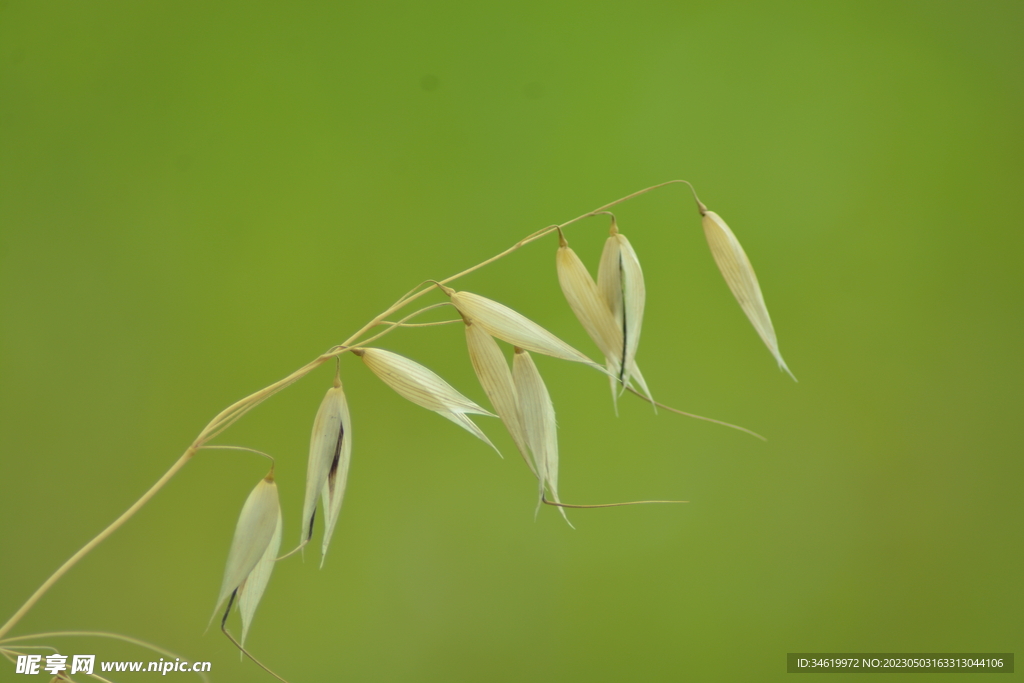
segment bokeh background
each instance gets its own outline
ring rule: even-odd
[[[686,189],[669,187],[618,208],[619,220],[645,265],[649,302],[639,359],[656,397],[679,408],[748,426],[769,442],[623,400],[614,419],[605,381],[584,367],[538,358],[559,414],[563,498],[571,503],[681,497],[688,505],[573,511],[574,532],[548,507],[534,521],[535,485],[500,424],[481,419],[505,460],[450,423],[399,398],[350,356],[342,364],[356,444],[347,499],[325,568],[315,551],[279,564],[248,639],[253,653],[291,681],[581,681],[784,680],[787,651],[1022,652],[1022,366],[1024,294],[1024,6],[1019,2],[304,3],[35,3],[11,0],[0,6],[0,618],[6,619],[51,572],[152,484],[220,408],[280,378],[343,339],[421,279],[444,277],[498,252],[528,233],[668,179],[687,178],[735,230],[757,268],[784,356],[800,383],[780,373],[717,274]],[[213,681],[269,680],[208,624],[240,505],[268,467],[256,455],[209,451],[194,460],[146,509],[65,577],[13,633],[84,629],[124,633],[213,664]],[[286,547],[296,543],[310,427],[332,372],[325,368],[257,409],[221,440],[273,453],[284,506]],[[586,352],[596,354],[557,289],[553,237],[466,279],[462,286],[512,305]],[[481,402],[458,327],[398,331],[383,346],[414,357]],[[48,639],[64,653],[149,661],[157,656],[106,640]],[[570,229],[571,244],[594,268],[608,224],[595,218]]]

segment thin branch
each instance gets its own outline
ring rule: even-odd
[[[676,504],[689,503],[689,501],[667,500],[656,500],[634,501],[604,504],[591,504],[587,505],[579,504],[570,504],[548,501],[542,494],[541,502],[547,505],[565,508],[583,509],[616,507],[633,505],[652,504]]]
[[[396,322],[389,322],[382,320],[377,323],[379,325],[390,325],[386,329],[371,337],[358,343],[358,346],[364,346],[384,336],[390,332],[396,327],[400,326],[404,326],[405,322],[425,312],[446,306],[451,306],[450,302],[440,302],[417,310],[407,315]],[[345,346],[350,347],[355,345],[350,338]],[[425,293],[431,290],[425,290],[421,293]]]
[[[686,412],[658,402],[640,393],[630,386],[625,386],[626,390],[642,399],[656,406],[683,416],[716,424],[737,430],[746,433],[763,441],[768,442],[765,437],[753,431],[734,424]]]
[[[220,450],[234,450],[254,453],[270,459],[272,463],[276,463],[276,460],[270,455],[256,449],[242,446],[226,445],[219,445],[205,444],[199,448],[201,449]]]
[[[225,624],[227,615],[225,615],[225,619],[221,625],[221,631],[240,651],[243,654],[265,671],[284,683],[288,683],[288,681],[258,660],[239,643],[226,628]]]
[[[455,319],[423,323],[407,323],[383,321],[383,324],[387,324],[394,327],[413,328],[435,327],[455,323],[464,323],[464,319]]]

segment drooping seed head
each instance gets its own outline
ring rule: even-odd
[[[244,644],[256,610],[272,574],[281,542],[283,526],[280,510],[278,510],[277,521],[273,535],[269,544],[263,555],[240,587],[238,595],[239,612],[242,622],[242,630],[241,643]]]
[[[378,348],[364,348],[352,350],[370,370],[400,395],[415,404],[433,411],[457,424],[497,450],[487,437],[466,414],[476,414],[497,417],[460,393],[435,373],[418,363],[398,354]]]
[[[491,336],[523,349],[566,360],[584,363],[596,368],[603,373],[604,369],[545,329],[514,310],[490,299],[468,292],[456,292],[449,289],[451,302],[467,321],[478,325]]]
[[[547,488],[554,502],[560,502],[558,492],[558,471],[559,463],[556,419],[552,401],[538,370],[529,353],[523,349],[516,348],[513,363],[513,376],[526,438],[534,458],[534,463],[539,479],[540,495]],[[568,521],[564,508],[559,508],[567,523]]]
[[[716,264],[737,301],[755,329],[777,361],[780,368],[796,379],[785,364],[779,351],[775,332],[753,268],[740,243],[726,223],[714,211],[704,211],[702,221],[703,229]]]
[[[246,500],[242,508],[229,552],[224,575],[214,614],[218,611],[227,597],[236,591],[247,578],[267,551],[275,534],[280,515],[280,509],[278,491],[272,472],[257,484]]]
[[[622,367],[624,358],[623,349],[627,330],[623,327],[621,316],[618,322],[612,312],[612,307],[594,281],[584,265],[562,236],[556,258],[556,264],[560,285],[568,303],[579,321],[605,357],[607,371],[610,377],[610,388],[617,413],[617,398],[620,391],[619,386],[627,386],[632,378],[636,378],[644,392],[651,397],[634,360],[630,361],[624,373]]]
[[[635,370],[635,361],[643,319],[646,297],[646,292],[642,270],[637,256],[627,238],[619,232],[613,217],[609,236],[603,249],[598,272],[597,288],[612,314],[614,323],[621,341],[618,347],[620,355],[614,365],[623,386],[628,386],[630,377],[636,376],[643,392],[650,398],[650,393],[641,376]]]
[[[346,486],[352,448],[351,422],[346,398],[340,380],[336,375],[334,386],[327,391],[315,418],[311,437],[302,520],[302,541],[311,540],[318,495],[322,498],[325,530],[321,553],[325,554],[339,513]]]
[[[606,358],[615,359],[621,364],[623,341],[622,330],[617,325],[609,305],[601,295],[595,282],[580,259],[563,238],[556,255],[556,268],[561,289],[570,307],[585,330]]]
[[[467,323],[465,327],[469,356],[475,372],[495,411],[508,430],[516,446],[532,470],[534,466],[529,454],[526,436],[522,424],[514,382],[506,360],[494,338],[478,325]]]

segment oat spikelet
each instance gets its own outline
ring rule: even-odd
[[[648,398],[652,398],[649,390],[636,367],[635,362],[645,307],[646,293],[642,270],[637,256],[627,238],[618,231],[617,224],[613,216],[609,237],[606,241],[599,265],[597,288],[612,314],[617,333],[621,340],[617,348],[620,355],[614,365],[622,386],[628,386],[631,377],[635,377],[642,390]]]
[[[240,587],[238,595],[239,611],[242,622],[242,631],[241,642],[243,647],[257,607],[262,597],[274,568],[282,537],[283,524],[280,510],[278,510],[277,523],[271,540],[263,555]]]
[[[475,372],[495,411],[508,430],[517,448],[521,453],[532,471],[536,472],[529,454],[527,440],[520,415],[516,390],[508,364],[496,341],[478,325],[467,323],[465,327],[468,353]]]
[[[321,553],[325,555],[339,514],[346,486],[352,448],[351,422],[346,398],[340,380],[340,376],[336,374],[333,387],[327,391],[316,416],[311,437],[302,520],[302,542],[308,542],[312,537],[317,498],[321,496],[325,528]]]
[[[780,368],[796,380],[786,365],[780,354],[774,329],[753,268],[741,245],[729,227],[715,212],[702,210],[702,221],[704,232],[716,263],[734,296],[759,335],[777,361]]]
[[[566,360],[584,363],[596,368],[604,374],[605,370],[581,353],[526,317],[502,304],[470,292],[457,292],[444,286],[445,293],[449,295],[453,304],[466,321],[478,325],[490,335],[522,349]]]
[[[534,463],[539,480],[539,491],[538,508],[546,486],[554,502],[560,503],[558,492],[558,450],[556,417],[549,393],[528,351],[516,347],[513,362],[513,376],[518,397],[522,420],[530,450],[533,452]],[[558,508],[568,524],[564,508]]]
[[[622,352],[622,334],[616,323],[609,306],[599,292],[597,286],[582,262],[564,238],[560,236],[560,245],[556,255],[556,265],[559,282],[565,298],[579,321],[606,359],[617,360],[616,369],[621,362]]]
[[[646,386],[634,360],[625,374],[621,371],[623,359],[623,345],[624,339],[622,326],[616,322],[610,306],[582,262],[560,232],[560,246],[556,255],[556,266],[561,289],[576,317],[605,357],[613,401],[617,411],[617,400],[620,382],[635,378],[646,393]]]
[[[214,612],[216,614],[225,600],[237,590],[250,575],[258,563],[265,555],[277,529],[280,513],[278,490],[272,472],[257,484],[246,500],[242,508],[229,552],[222,584]]]
[[[459,425],[498,451],[493,444],[474,422],[468,417],[466,413],[497,417],[460,393],[435,373],[418,363],[398,354],[378,348],[353,349],[354,354],[361,357],[366,366],[401,396],[418,405],[433,411]]]
[[[339,448],[333,455],[326,479],[321,487],[321,503],[324,516],[324,532],[321,547],[321,568],[325,560],[326,554],[336,526],[346,489],[352,449],[352,424],[347,403],[343,394],[341,394],[340,408],[341,426],[336,444]],[[341,391],[340,380],[338,390]],[[312,526],[312,516],[309,524]]]

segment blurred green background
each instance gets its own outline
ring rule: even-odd
[[[575,532],[546,507],[534,522],[535,484],[498,422],[478,420],[508,456],[504,461],[457,427],[399,398],[350,356],[341,365],[356,435],[348,497],[323,571],[315,551],[279,564],[248,639],[253,653],[291,681],[582,681],[785,680],[786,652],[1022,652],[1022,486],[1024,5],[1020,2],[285,3],[36,3],[0,2],[0,620],[7,618],[58,565],[139,497],[223,406],[282,377],[349,335],[421,279],[444,277],[500,251],[525,235],[666,179],[686,178],[737,233],[757,269],[784,355],[800,384],[781,374],[718,276],[685,188],[665,188],[618,208],[619,221],[645,265],[649,302],[639,359],[656,399],[765,433],[769,442],[623,400],[615,420],[604,380],[584,367],[538,358],[559,414],[563,499],[571,503],[683,497],[689,505],[571,511]],[[196,459],[133,520],[59,582],[13,633],[87,628],[125,633],[211,663],[215,682],[268,680],[208,623],[241,502],[267,469],[261,457],[210,450]],[[297,541],[310,426],[331,373],[325,368],[257,409],[222,439],[276,455],[288,548]],[[588,353],[596,354],[557,289],[553,237],[466,279],[461,285],[515,307]],[[384,345],[428,365],[477,401],[485,401],[468,364],[461,331],[455,326],[394,333]],[[156,656],[108,641],[51,639],[64,652],[149,661]],[[601,218],[571,228],[572,246],[594,268],[608,224]]]

